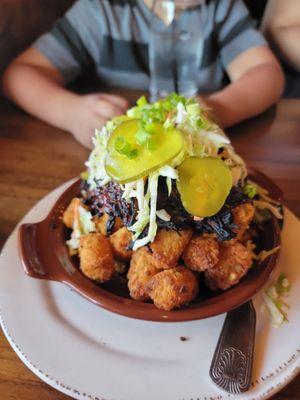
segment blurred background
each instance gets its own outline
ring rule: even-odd
[[[7,64],[19,53],[27,47],[41,34],[49,30],[56,19],[62,15],[76,0],[49,0],[46,2],[43,0],[1,0],[0,15],[0,78]],[[300,82],[299,73],[282,61],[287,80],[284,97],[300,97]],[[267,0],[244,0],[253,18],[256,20],[259,27],[267,4]]]
[[[46,2],[43,0],[1,0],[0,11],[0,77],[5,68],[12,59],[19,53],[31,44],[34,39],[44,32],[48,31],[51,27],[54,21],[66,11],[74,2],[74,0],[51,0]]]

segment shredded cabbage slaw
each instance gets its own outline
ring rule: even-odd
[[[92,220],[92,214],[79,204],[78,207],[74,207],[73,224],[73,228],[70,240],[66,242],[70,249],[75,250],[79,249],[80,241],[80,237],[81,237],[95,231],[96,230],[94,222]]]
[[[276,281],[266,290],[262,294],[264,305],[267,309],[270,315],[273,327],[278,328],[285,322],[288,322],[287,311],[288,313],[289,306],[286,301],[287,296],[291,288],[291,284],[285,274],[286,273],[281,273]]]
[[[182,150],[169,164],[157,169],[148,175],[148,185],[145,193],[145,182],[143,178],[121,185],[124,199],[137,198],[138,210],[135,223],[128,228],[133,232],[134,245],[133,250],[145,245],[154,240],[157,230],[156,218],[168,218],[165,210],[156,210],[158,183],[159,176],[165,177],[169,195],[172,189],[172,180],[178,180],[178,174],[176,169],[186,157],[192,156],[205,157],[218,157],[219,148],[226,149],[227,156],[224,162],[228,165],[232,173],[234,186],[238,181],[243,181],[247,174],[244,162],[234,151],[229,139],[221,129],[206,116],[206,110],[200,107],[196,99],[187,99],[183,96],[173,93],[164,99],[152,104],[148,103],[144,96],[137,101],[137,106],[127,110],[127,118],[139,119],[146,126],[152,123],[161,123],[166,128],[177,128],[183,133],[184,145]],[[107,184],[111,179],[105,169],[105,162],[108,140],[114,130],[126,117],[122,116],[109,121],[101,130],[97,130],[93,141],[94,147],[86,164],[88,171],[87,183],[91,189]],[[140,239],[141,234],[148,225],[148,234]]]

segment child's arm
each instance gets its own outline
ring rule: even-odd
[[[3,75],[3,88],[6,96],[30,113],[43,120],[59,128],[63,129],[72,133],[77,140],[85,146],[91,147],[91,139],[94,133],[95,128],[99,128],[109,119],[117,115],[124,113],[128,105],[127,100],[118,96],[106,94],[78,95],[64,88],[65,83],[60,73],[40,52],[33,48],[29,48],[12,62]]]
[[[262,28],[274,49],[281,56],[293,67],[300,72],[300,48],[299,44],[300,40],[300,4],[299,0],[269,0],[267,5],[262,24]]]
[[[271,51],[267,46],[259,46],[250,49],[240,54],[228,65],[227,70],[231,82],[227,87],[220,91],[203,97],[204,103],[212,108],[215,117],[218,123],[223,127],[228,127],[259,114],[275,103],[280,97],[282,93],[284,85],[284,77],[280,65]]]

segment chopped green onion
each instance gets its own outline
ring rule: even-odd
[[[150,133],[143,129],[139,129],[135,135],[136,142],[141,145],[145,144],[149,139],[150,139],[151,135]]]
[[[128,158],[131,159],[136,158],[138,154],[138,150],[136,149],[132,149],[131,145],[130,144],[124,137],[125,136],[118,136],[115,141],[115,150],[119,153],[124,155]]]
[[[155,151],[157,148],[157,144],[153,139],[149,139],[146,144],[147,149],[151,152]]]
[[[245,183],[247,184],[243,187],[243,191],[245,195],[246,195],[251,199],[252,199],[256,196],[257,192],[257,188],[253,185],[249,183]]]
[[[138,154],[138,150],[136,149],[132,149],[127,155],[126,153],[127,158],[132,159],[136,158]]]
[[[135,107],[130,108],[132,109],[128,109],[126,115],[131,118],[135,118],[139,119],[141,115],[141,110],[137,106]]]
[[[157,124],[154,123],[150,123],[144,126],[144,127],[147,132],[151,135],[154,135],[158,133],[159,127]]]
[[[200,116],[200,108],[198,103],[192,103],[194,104],[190,104],[186,106],[186,110],[189,114],[191,116]]]
[[[130,144],[125,140],[124,136],[119,136],[116,138],[115,145],[115,150],[119,152],[123,152],[128,150],[130,146]]]
[[[145,96],[141,96],[137,101],[137,103],[138,107],[142,107],[148,104],[148,102]]]

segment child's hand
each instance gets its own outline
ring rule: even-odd
[[[99,129],[109,120],[118,115],[124,114],[129,106],[128,101],[124,98],[116,95],[100,93],[102,94],[97,94],[85,95],[77,97],[74,103],[74,107],[71,111],[71,119],[69,122],[69,129],[77,141],[79,141],[84,147],[92,148],[92,140],[96,128]]]

